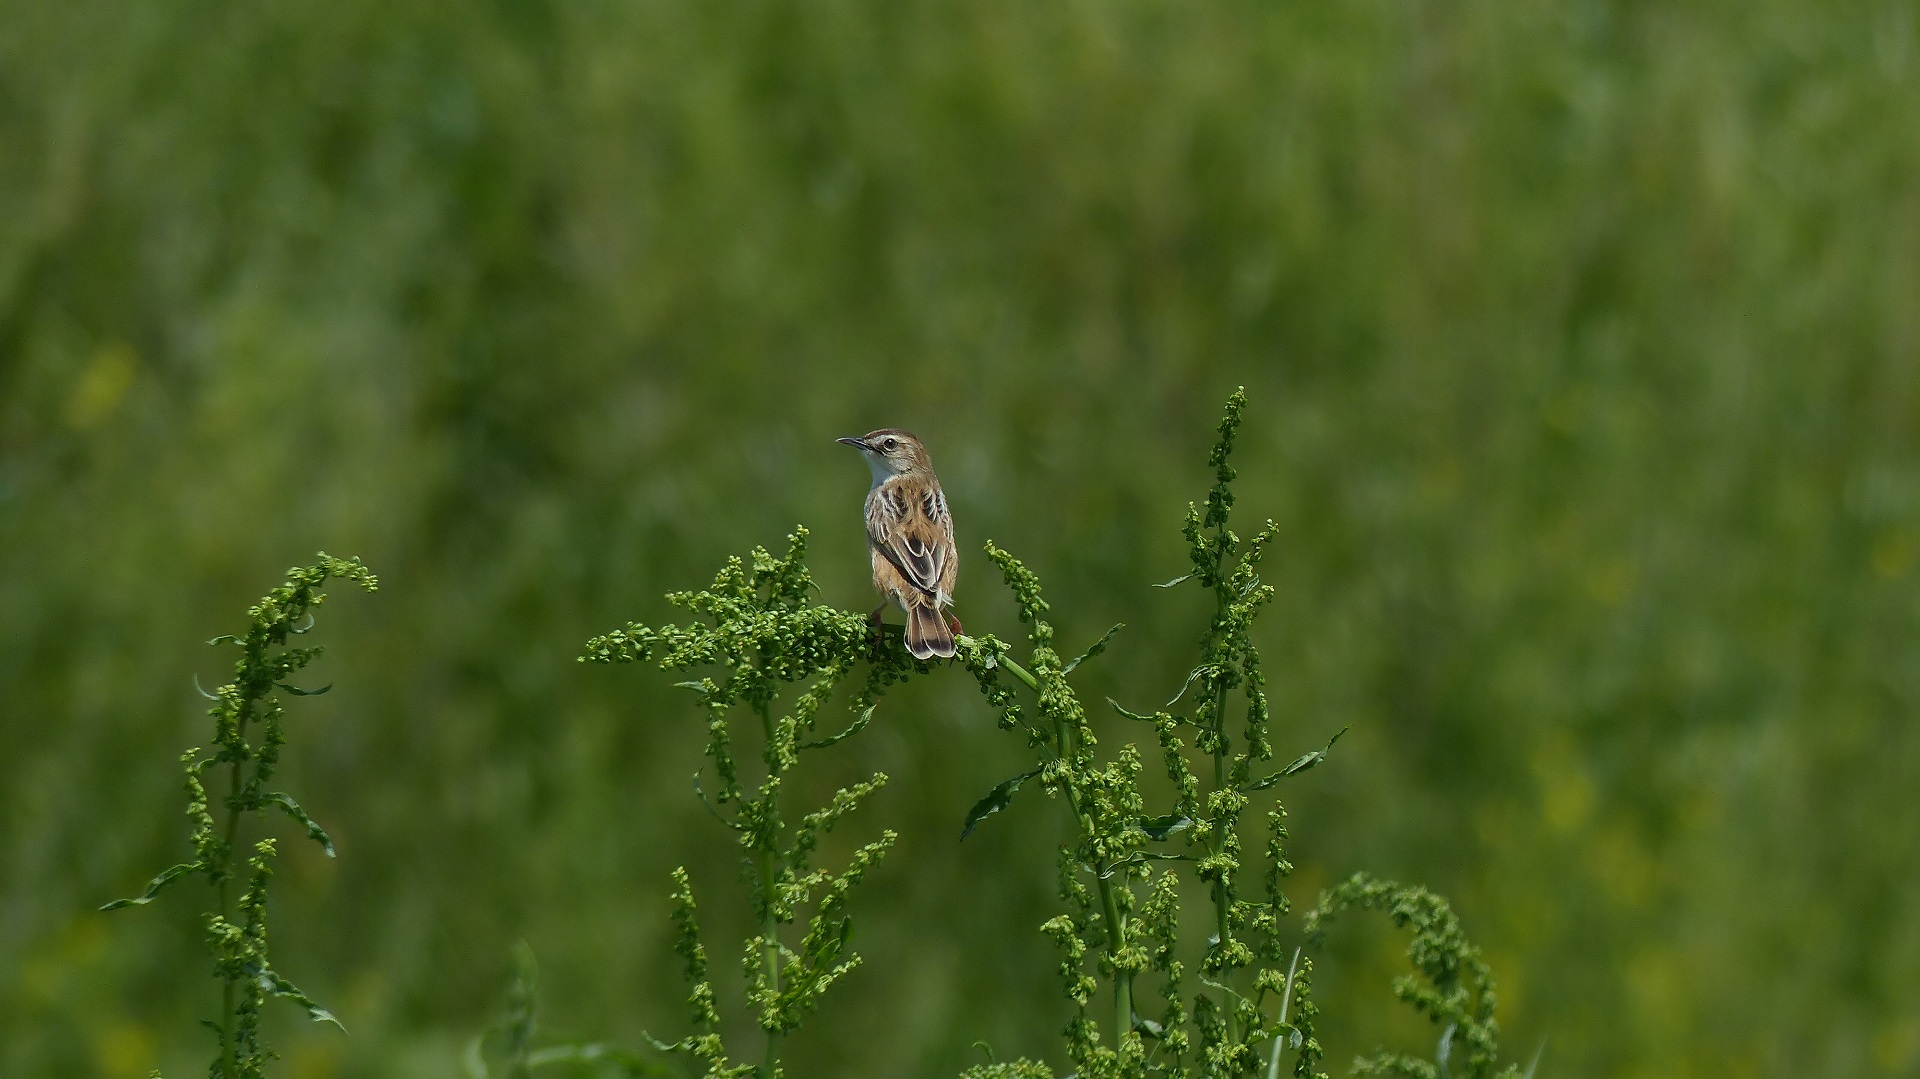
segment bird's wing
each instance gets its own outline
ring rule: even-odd
[[[935,537],[934,546],[936,550],[934,588],[941,604],[950,606],[957,574],[958,554],[952,518],[944,493],[936,479],[923,494],[923,505]]]
[[[937,602],[944,600],[940,590],[943,572],[951,551],[951,523],[947,516],[944,497],[935,485],[930,491],[909,491],[900,483],[888,483],[874,489],[867,500],[866,521],[870,542],[916,591]]]

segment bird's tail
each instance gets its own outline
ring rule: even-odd
[[[951,658],[956,654],[954,638],[947,622],[932,603],[912,605],[908,608],[904,641],[907,649],[916,659]]]

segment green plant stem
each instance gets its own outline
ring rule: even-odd
[[[1223,681],[1216,690],[1214,716],[1215,723],[1213,752],[1215,791],[1221,792],[1227,789],[1225,725],[1224,718],[1226,690]],[[1225,881],[1223,877],[1213,882],[1212,893],[1216,910],[1216,923],[1219,945],[1224,953],[1228,945],[1230,917],[1230,904]],[[1216,821],[1212,838],[1213,853],[1218,858],[1224,854],[1226,845],[1226,820]],[[1237,1020],[1230,1000],[1222,1000],[1223,1010],[1231,1038],[1238,1042]],[[1232,985],[1232,970],[1224,968],[1219,972],[1222,985]]]
[[[1106,924],[1109,956],[1117,959],[1124,946],[1124,934],[1117,902],[1106,874],[1108,867],[1096,865],[1094,869],[1096,886],[1101,898],[1103,918]],[[1114,1047],[1117,1058],[1121,1052],[1125,1034],[1130,1031],[1132,1014],[1131,993],[1132,971],[1117,970],[1115,980],[1115,1018]],[[1037,695],[1042,691],[1037,676],[1003,654],[997,662]],[[1081,809],[1077,793],[1070,782],[1065,788],[1068,804],[1083,835],[1092,839],[1092,831]],[[1071,734],[1056,717],[1056,744],[1062,759],[1071,761],[1074,749]]]
[[[1108,874],[1110,867],[1097,864],[1093,867],[1096,887],[1101,900],[1109,956],[1117,960],[1124,947],[1124,932],[1119,909]],[[1117,1059],[1122,1053],[1125,1034],[1130,1031],[1132,1014],[1131,993],[1132,972],[1116,968],[1114,989],[1115,997],[1114,1051]],[[1083,835],[1092,839],[1094,831],[1081,809],[1078,794],[1070,780],[1065,789],[1068,804]],[[1075,749],[1072,732],[1055,716],[1056,743],[1062,760],[1071,762]],[[1001,662],[1037,694],[1041,691],[1038,681],[1030,672],[1002,656]]]
[[[228,885],[240,814],[240,792],[242,788],[242,758],[236,757],[231,763],[224,845],[226,865],[222,866],[216,888],[217,914],[224,920],[228,912]],[[222,1047],[222,1076],[232,1077],[237,1071],[236,1049],[234,1042],[235,982],[231,976],[223,974],[222,1017],[220,1030]],[[236,744],[244,744],[245,712],[236,721]]]
[[[769,994],[776,998],[779,991],[780,965],[776,903],[778,852],[770,847],[760,853],[760,870],[762,893],[763,972]],[[766,740],[770,779],[775,778],[778,758],[774,748],[776,730],[770,707],[764,703],[757,706]],[[771,1027],[766,1030],[767,1041],[761,1072],[762,1079],[771,1079],[778,1074],[778,1030]],[[763,809],[769,822],[776,820],[778,786],[770,784],[766,797],[769,803]],[[777,842],[777,836],[769,835],[769,843]]]
[[[769,993],[777,995],[779,991],[779,951],[776,935],[777,923],[772,904],[771,888],[775,869],[775,859],[772,852],[763,852],[761,858],[761,875],[767,892],[762,927],[764,938],[763,965]],[[765,1054],[761,1072],[764,1079],[770,1079],[777,1074],[777,1052],[779,1033],[773,1029],[767,1029]]]
[[[1040,686],[1036,677],[1017,663],[1002,655],[998,662],[1037,695],[1040,691]]]
[[[1285,1042],[1291,998],[1302,949],[1296,946],[1287,972],[1274,1042],[1266,1079],[1279,1079],[1282,1049]]]
[[[1115,986],[1115,1049],[1117,1059],[1122,1053],[1124,1035],[1130,1030],[1132,1013],[1131,994],[1132,971],[1116,969]],[[1107,931],[1109,955],[1117,957],[1124,947],[1119,911],[1112,891],[1103,875],[1098,879]]]

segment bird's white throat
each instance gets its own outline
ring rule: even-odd
[[[886,457],[878,453],[862,448],[862,455],[869,467],[872,475],[872,483],[870,489],[876,488],[894,477],[896,473]]]

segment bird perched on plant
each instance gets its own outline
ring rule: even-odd
[[[898,604],[906,614],[905,647],[916,659],[950,658],[955,655],[954,635],[962,630],[960,622],[945,610],[951,605],[958,563],[949,508],[924,446],[913,434],[888,427],[862,436],[836,440],[859,449],[871,469],[872,483],[865,502],[865,517],[874,584],[884,600],[871,616],[877,627],[888,600]]]

